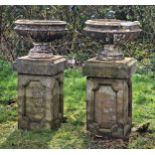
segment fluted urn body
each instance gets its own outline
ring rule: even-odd
[[[51,58],[53,54],[52,51],[52,49],[50,47],[50,42],[55,41],[53,40],[59,39],[63,37],[67,30],[66,26],[66,22],[64,21],[46,20],[18,20],[14,22],[16,24],[15,28],[14,28],[17,33],[25,38],[25,37],[29,37],[32,39],[34,47],[29,51],[29,57],[34,58]]]
[[[124,56],[120,48],[121,44],[125,44],[133,40],[138,36],[141,31],[140,27],[140,23],[137,21],[132,22],[128,21],[124,21],[113,19],[95,19],[91,20],[87,20],[86,22],[86,26],[84,30],[89,36],[99,40],[102,40],[104,45],[103,51],[100,51],[97,56],[97,59],[100,60],[119,60],[124,59]]]

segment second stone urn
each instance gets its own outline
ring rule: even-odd
[[[18,73],[18,124],[19,128],[26,129],[39,130],[58,128],[63,120],[63,83],[64,75],[63,75],[65,67],[66,61],[63,57],[58,55],[53,55],[51,47],[49,43],[57,39],[60,39],[67,33],[66,22],[62,21],[42,20],[18,20],[14,23],[16,24],[15,30],[20,36],[27,37],[31,38],[33,42],[34,46],[29,52],[28,56],[21,57],[17,59],[13,66]]]
[[[132,86],[131,77],[134,72],[136,68],[136,60],[133,58],[125,57],[121,49],[121,44],[124,44],[136,38],[141,31],[139,22],[134,22],[124,21],[113,19],[94,19],[86,21],[86,26],[84,30],[86,34],[92,37],[103,41],[103,50],[99,51],[96,57],[88,60],[85,64],[83,68],[83,74],[87,76],[87,130],[96,135],[114,137],[123,138],[127,137],[130,132],[132,123]]]

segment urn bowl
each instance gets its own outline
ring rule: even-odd
[[[60,39],[66,34],[67,30],[66,25],[68,24],[64,21],[48,20],[30,20],[22,19],[24,20],[19,20],[15,21],[16,26],[14,28],[18,35],[25,37],[29,37],[32,39],[34,46],[29,52],[29,56],[33,58],[49,58],[54,55],[53,54],[52,50],[49,43],[57,39]]]
[[[62,37],[66,32],[67,30],[66,26],[66,22],[65,21],[61,21],[45,20],[19,20],[15,21],[15,23],[16,25],[14,29],[20,35],[24,37],[30,36],[33,40],[35,42],[50,42],[56,39],[58,39]]]
[[[140,27],[140,23],[137,21],[132,22],[130,21],[125,21],[113,19],[91,19],[93,20],[88,20],[85,22],[86,26],[84,29],[84,32],[91,37],[96,39],[98,40],[102,40],[104,47],[103,51],[100,51],[97,55],[97,59],[100,60],[119,60],[124,59],[124,55],[121,51],[120,46],[122,44],[128,43],[128,42],[132,41],[137,38],[137,37],[141,31]]]
[[[130,21],[125,21],[113,19],[91,19],[93,20],[88,20],[85,22],[86,26],[84,29],[85,32],[90,36],[97,39],[103,40],[106,43],[104,44],[109,44],[122,43],[134,40],[139,34],[141,31],[140,27],[140,23],[137,21],[132,22]]]

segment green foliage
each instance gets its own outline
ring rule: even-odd
[[[17,84],[16,73],[14,73],[12,68],[11,63],[8,63],[5,61],[0,60],[0,103],[5,103],[12,102],[16,100],[16,94],[17,88],[16,90]]]
[[[85,101],[86,97],[86,78],[82,74],[80,69],[67,69],[64,74],[65,75],[64,82],[64,113],[67,118],[67,122],[62,124],[61,128],[57,130],[47,131],[40,131],[36,132],[30,131],[22,131],[17,128],[17,104],[15,103],[8,105],[4,104],[0,104],[0,148],[155,148],[155,132],[154,134],[155,126],[154,118],[155,116],[155,92],[154,94],[155,86],[155,80],[148,75],[136,73],[133,77],[133,124],[136,126],[144,122],[149,121],[150,123],[149,132],[142,134],[131,134],[129,142],[125,142],[118,140],[109,141],[97,140],[93,139],[86,131],[86,105]],[[3,101],[10,100],[10,98],[16,98],[16,92],[15,88],[17,76],[12,71],[9,64],[1,60],[1,66],[3,63],[3,67],[1,67],[0,72],[1,84],[5,83],[2,91],[0,92],[5,92],[3,90],[7,90],[7,95]],[[14,96],[12,93],[13,89],[9,89],[14,87]],[[8,89],[8,84],[6,83],[10,83],[10,88]],[[1,95],[0,99],[3,97]]]
[[[154,39],[155,35],[155,6],[116,6],[76,6],[72,5],[68,6],[51,6],[0,6],[0,40],[1,38],[0,47],[0,57],[11,61],[15,60],[17,56],[26,55],[31,47],[32,47],[32,43],[30,39],[23,40],[23,38],[17,35],[13,30],[14,26],[14,21],[21,18],[26,19],[48,19],[52,20],[58,19],[67,21],[69,31],[67,36],[60,40],[52,43],[53,52],[57,54],[68,55],[69,58],[74,53],[75,60],[82,62],[89,58],[94,56],[102,47],[102,43],[96,41],[92,39],[85,36],[83,32],[83,29],[85,25],[85,20],[93,18],[105,18],[106,13],[110,10],[112,10],[116,12],[115,18],[123,20],[128,20],[132,21],[136,20],[140,21],[141,25],[143,31],[137,41],[133,43],[125,45],[124,50],[126,56],[130,56],[134,57],[143,64],[144,59],[150,59],[151,55],[155,52],[155,43]],[[147,70],[147,64],[142,68]]]
[[[12,106],[7,105],[9,106],[2,104],[0,104],[0,115],[1,113],[0,118],[0,123],[3,123],[9,121],[17,121],[17,114],[16,109],[17,111],[17,106],[15,105],[10,105]]]
[[[129,56],[134,57],[141,63],[141,68],[140,72],[150,72],[150,69],[154,73],[154,65],[152,56],[155,51],[154,41],[155,33],[154,19],[155,17],[155,6],[93,6],[73,6],[75,5],[67,6],[50,6],[0,6],[0,52],[0,59],[6,59],[11,61],[15,60],[19,56],[26,55],[32,46],[32,41],[29,39],[23,40],[22,36],[18,36],[13,29],[15,25],[14,21],[21,18],[26,19],[48,19],[53,20],[58,19],[67,21],[69,31],[67,36],[60,40],[56,41],[52,43],[52,48],[55,54],[59,54],[64,55],[69,58],[73,58],[79,62],[77,63],[82,63],[89,58],[95,56],[97,52],[103,48],[103,43],[95,41],[95,40],[85,36],[83,29],[85,25],[85,20],[93,18],[104,18],[109,10],[112,10],[116,12],[115,18],[123,20],[128,20],[132,21],[136,20],[140,21],[141,25],[143,31],[137,41],[129,44],[124,45],[125,56]]]
[[[136,118],[136,121],[139,122],[143,121],[147,119],[153,119],[153,118],[155,114],[154,110],[155,106],[155,96],[154,98],[155,83],[153,77],[151,80],[149,76],[144,75],[136,74],[133,79],[133,111],[136,111],[133,114],[133,118]]]

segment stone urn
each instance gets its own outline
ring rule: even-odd
[[[83,74],[86,75],[87,79],[87,130],[97,135],[103,136],[107,136],[121,138],[126,138],[129,134],[131,130],[132,122],[132,83],[131,78],[136,69],[136,59],[129,57],[125,57],[121,49],[121,45],[125,44],[135,39],[141,31],[140,27],[140,23],[138,21],[132,22],[128,21],[124,21],[113,19],[95,19],[86,21],[86,26],[84,30],[86,34],[98,40],[102,40],[103,44],[103,49],[97,55],[97,56],[86,61],[83,67]]]
[[[28,56],[32,58],[49,58],[53,56],[52,50],[50,47],[50,42],[51,42],[57,39],[61,39],[66,33],[67,31],[66,24],[68,24],[64,21],[46,20],[26,20],[22,19],[24,20],[19,20],[15,21],[16,26],[14,28],[17,33],[25,38],[25,37],[29,37],[32,39],[34,47],[31,50],[30,48],[29,54]]]
[[[100,40],[102,40],[104,45],[103,50],[104,51],[100,51],[97,55],[97,59],[100,60],[119,60],[124,59],[124,57],[123,53],[120,48],[122,44],[125,44],[129,42],[134,40],[138,36],[141,31],[140,27],[140,23],[137,21],[132,22],[128,21],[124,21],[113,19],[95,19],[91,20],[87,20],[86,22],[86,26],[83,30],[87,33],[86,34],[93,38]]]
[[[31,38],[33,42],[34,46],[29,52],[27,56],[20,57],[15,61],[13,65],[14,69],[18,72],[18,126],[20,129],[33,130],[49,130],[60,127],[60,126],[63,121],[63,108],[64,110],[63,101],[64,96],[63,94],[64,70],[66,66],[66,61],[64,57],[59,55],[53,55],[51,47],[49,43],[57,39],[60,39],[67,33],[66,22],[62,21],[42,20],[17,20],[16,23],[15,30],[20,36]]]

